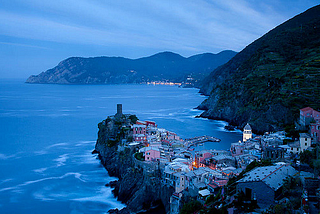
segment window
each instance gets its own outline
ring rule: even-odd
[[[307,143],[305,143],[305,146],[307,146]]]

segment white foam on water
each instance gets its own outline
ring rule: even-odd
[[[35,151],[34,154],[37,155],[41,155],[48,154],[48,151],[42,150],[38,151]]]
[[[51,201],[55,199],[53,199],[45,196],[45,195],[43,191],[38,191],[36,192],[35,192],[32,194],[35,199],[43,201]]]
[[[14,180],[9,178],[8,179],[2,180],[0,183],[0,185],[8,182]]]
[[[57,162],[56,167],[59,167],[65,165],[66,162],[69,157],[69,154],[65,154],[61,155],[57,158],[52,161],[56,161]]]
[[[125,205],[115,199],[111,191],[111,188],[106,187],[102,187],[94,196],[92,196],[77,198],[72,199],[73,201],[86,202],[96,202],[110,205],[111,207],[121,209],[125,207]]]
[[[78,161],[78,159],[76,162],[78,165],[85,164],[99,165],[100,163],[101,162],[97,161],[97,154],[91,154],[91,150],[87,152],[89,153],[87,154],[77,155],[73,156],[73,159],[78,158],[82,161]]]
[[[96,142],[94,141],[80,141],[76,143],[75,146],[82,146],[88,144],[93,144]]]
[[[0,160],[5,160],[10,159],[15,157],[15,155],[7,155],[0,153]]]
[[[46,147],[46,149],[50,149],[54,147],[56,147],[65,146],[69,144],[67,143],[57,143]]]
[[[53,144],[46,147],[42,150],[36,151],[33,153],[37,155],[42,155],[50,153],[47,151],[51,149],[52,149],[52,148],[65,146],[66,148],[69,144],[67,143],[55,143],[57,144]]]
[[[48,169],[49,168],[41,168],[33,170],[34,172],[38,173],[42,173]]]
[[[217,120],[215,121],[218,125],[217,131],[218,130],[224,132],[229,132],[242,133],[242,131],[238,129],[233,130],[229,130],[225,129],[225,126],[229,125],[229,123],[225,121],[221,121]]]
[[[55,177],[49,177],[35,180],[27,181],[21,184],[15,185],[17,186],[8,187],[0,189],[0,192],[12,190],[17,190],[17,189],[28,185],[37,183],[50,180],[54,180],[63,179],[69,176],[73,176],[79,180],[83,182],[87,182],[80,177],[83,176],[79,173],[75,172],[69,172],[71,173],[67,173],[61,176]]]

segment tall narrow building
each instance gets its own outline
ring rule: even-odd
[[[245,127],[244,126],[243,135],[243,142],[247,141],[247,140],[252,138],[252,131],[251,126],[247,123]]]

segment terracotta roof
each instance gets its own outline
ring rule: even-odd
[[[302,109],[299,110],[301,111],[305,112],[304,111],[314,110],[310,107],[306,107]]]

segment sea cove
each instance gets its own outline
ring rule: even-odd
[[[75,212],[86,213],[91,212],[104,213],[111,208],[121,208],[125,205],[118,202],[113,196],[110,188],[103,185],[116,178],[109,177],[106,171],[92,153],[97,137],[97,124],[108,116],[116,113],[116,103],[123,103],[123,113],[134,114],[142,120],[151,120],[156,122],[159,126],[176,133],[183,138],[189,138],[204,135],[214,136],[222,140],[218,143],[208,143],[203,146],[209,149],[230,149],[230,144],[241,140],[241,132],[228,132],[224,130],[225,122],[194,118],[202,112],[194,108],[206,98],[200,95],[197,89],[187,89],[174,86],[132,85],[36,85],[25,84],[22,80],[9,81],[0,80],[0,117],[1,131],[0,160],[0,207],[3,213],[19,213],[23,212],[42,213],[70,213]]]

